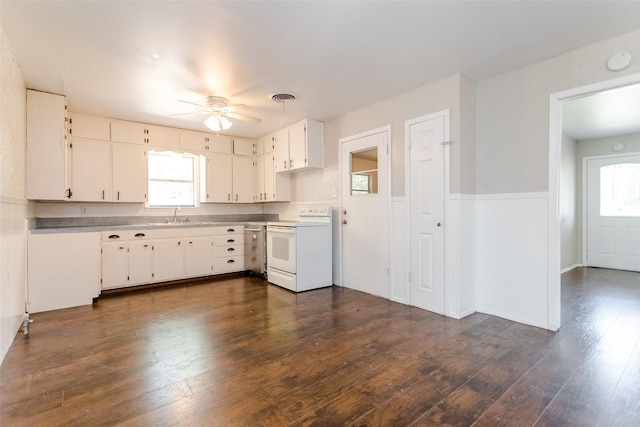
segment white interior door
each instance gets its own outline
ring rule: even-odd
[[[587,242],[586,249],[588,266],[635,271],[640,271],[640,155],[591,159],[587,160]]]
[[[389,297],[389,233],[388,218],[389,200],[388,177],[388,154],[389,128],[341,140],[342,188],[342,243],[343,249],[342,258],[342,282],[343,286],[387,298]]]
[[[444,268],[444,148],[446,120],[444,114],[420,118],[407,122],[406,131],[409,141],[409,166],[410,170],[408,207],[410,211],[410,304],[437,313],[444,314],[445,302]]]

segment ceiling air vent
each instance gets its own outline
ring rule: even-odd
[[[281,93],[282,94],[275,94],[271,97],[273,101],[284,103],[289,101],[293,101],[296,99],[294,95]]]

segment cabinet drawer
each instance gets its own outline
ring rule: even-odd
[[[229,225],[231,226],[226,226],[214,227],[213,230],[214,235],[218,236],[219,235],[223,235],[238,234],[242,235],[244,232],[244,226],[240,225]]]
[[[244,235],[240,234],[235,235],[219,236],[214,236],[214,247],[218,247],[221,246],[225,247],[231,245],[244,245]]]
[[[213,256],[217,258],[218,257],[225,257],[243,255],[244,253],[244,245],[236,245],[232,246],[214,246],[213,251]]]
[[[111,231],[103,231],[99,234],[101,234],[101,241],[106,241],[127,240],[128,236],[128,235],[127,231],[118,230],[115,230]]]
[[[193,228],[189,228],[184,230],[184,234],[186,237],[195,236],[211,236],[213,233],[213,228],[211,227],[197,227]]]
[[[152,239],[153,235],[151,230],[130,230],[132,231],[128,231],[127,236],[129,240],[145,240]]]
[[[213,271],[215,274],[227,272],[244,271],[244,256],[234,256],[232,257],[228,257],[214,258],[213,263]]]

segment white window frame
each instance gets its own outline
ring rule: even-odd
[[[181,158],[189,158],[192,162],[192,180],[187,180],[153,179],[150,176],[151,167],[148,168],[149,172],[147,178],[149,195],[146,207],[151,208],[198,207],[200,182],[199,165],[200,165],[199,156],[194,154],[185,152],[181,153],[169,151],[152,150],[149,151],[148,162],[151,162],[152,156],[177,156]],[[192,204],[152,204],[151,187],[151,182],[189,182],[193,184]]]

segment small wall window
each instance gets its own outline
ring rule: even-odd
[[[148,181],[149,191],[148,206],[162,207],[169,206],[196,206],[196,167],[195,156],[188,154],[184,154],[169,152],[160,152],[150,151],[148,157]]]
[[[374,194],[378,193],[378,158],[377,147],[350,153],[351,171],[351,195],[357,195]]]
[[[605,166],[600,169],[600,216],[613,216],[640,217],[640,164],[636,163],[628,163]]]

